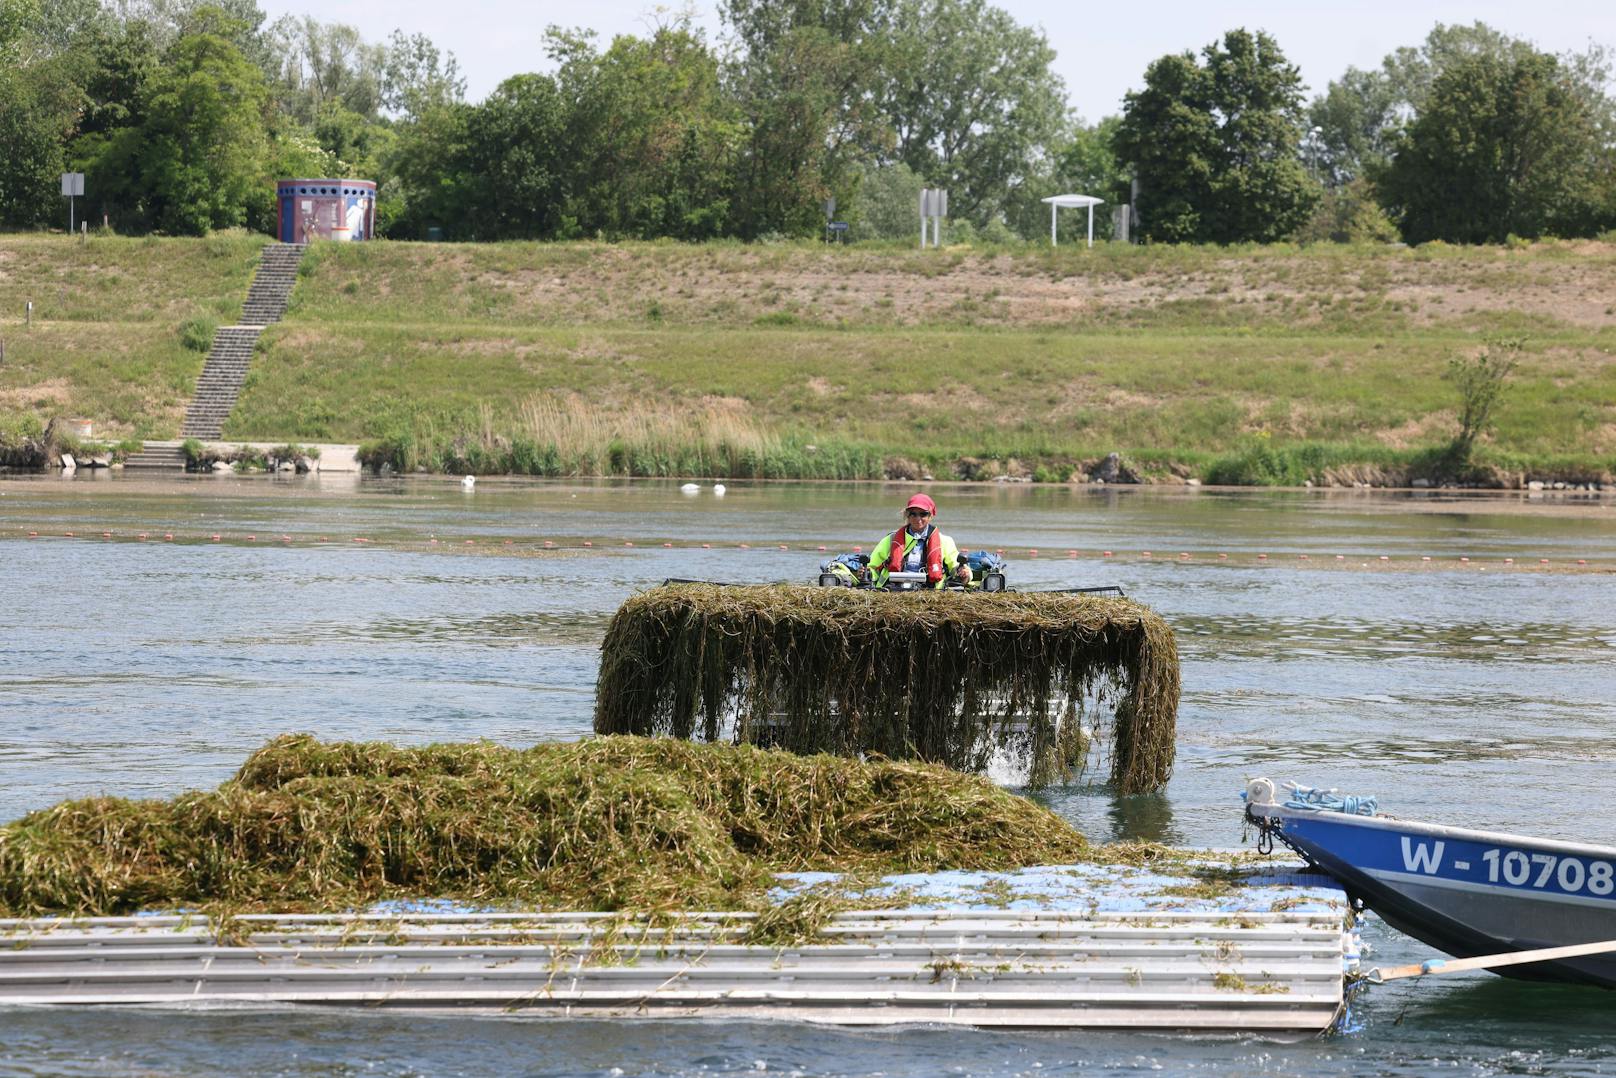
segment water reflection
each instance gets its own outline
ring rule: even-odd
[[[1183,846],[1184,836],[1175,825],[1171,801],[1164,792],[1126,796],[1113,796],[1108,813],[1112,834],[1120,841],[1144,841]]]

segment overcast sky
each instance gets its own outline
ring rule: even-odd
[[[1138,86],[1147,63],[1166,53],[1200,48],[1234,27],[1266,30],[1276,38],[1289,60],[1298,64],[1311,92],[1319,92],[1349,66],[1371,67],[1395,47],[1418,44],[1435,23],[1483,22],[1552,52],[1581,51],[1592,40],[1616,48],[1616,0],[1512,0],[1360,0],[1355,4],[1309,0],[1268,0],[1219,4],[1198,0],[1156,0],[1147,3],[1085,4],[1064,0],[997,0],[1020,24],[1040,26],[1057,52],[1055,68],[1067,85],[1069,102],[1088,122],[1119,111],[1123,93]],[[617,33],[645,34],[658,4],[641,0],[597,0],[572,4],[499,0],[259,0],[270,19],[289,13],[356,25],[369,40],[381,41],[395,29],[424,34],[457,56],[468,81],[468,97],[477,101],[512,74],[548,70],[540,39],[548,24],[594,28],[604,43]],[[692,4],[710,39],[720,31],[713,2]]]

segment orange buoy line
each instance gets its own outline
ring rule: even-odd
[[[555,551],[570,549],[595,549],[598,543],[630,549],[652,544],[663,549],[687,548],[714,549],[714,542],[631,539],[611,540],[578,539],[569,541],[501,539],[497,543],[504,548]],[[1312,563],[1317,556],[1345,564],[1349,557],[1367,559],[1361,565],[1402,563],[1408,565],[1465,567],[1485,571],[1485,560],[1469,555],[1407,555],[1399,560],[1390,555],[1318,555],[1303,552],[1295,553],[1295,563]],[[1268,552],[1180,551],[1165,564],[1196,564],[1199,559],[1215,557],[1218,562],[1236,565],[1243,561],[1266,565],[1273,561]],[[164,542],[256,543],[257,533],[245,533],[235,536],[220,532],[195,533],[191,536],[163,531]],[[380,540],[365,536],[348,537],[354,545],[400,547],[419,541],[434,547],[449,541],[432,534],[424,540]],[[53,533],[18,526],[15,531],[31,539],[46,538],[88,539],[97,533],[66,530]],[[1548,557],[1526,558],[1506,556],[1495,559],[1496,566],[1530,568],[1553,567],[1556,563]],[[1091,550],[1064,548],[1067,559],[1093,558],[1110,559],[1128,556],[1109,549]],[[149,530],[123,533],[100,529],[101,540],[148,541],[157,534]],[[789,543],[754,544],[734,539],[721,545],[740,550],[793,550]],[[1036,559],[1048,551],[1029,546],[1021,549],[995,548],[998,555]],[[1560,560],[1560,568],[1591,566],[1588,557]],[[1137,558],[1161,564],[1155,550],[1138,550]],[[329,544],[332,540],[328,535],[302,537],[311,544]],[[796,548],[824,553],[833,548],[824,543]],[[277,538],[284,544],[292,544],[299,538],[282,532]],[[460,541],[465,546],[478,546],[479,539],[467,538]],[[864,553],[862,545],[853,545],[852,553]]]

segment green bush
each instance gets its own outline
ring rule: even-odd
[[[186,348],[206,355],[211,349],[217,328],[217,323],[208,318],[198,317],[189,320],[181,325],[179,332],[182,345]]]
[[[1242,486],[1299,486],[1318,478],[1329,462],[1324,447],[1306,443],[1290,446],[1275,446],[1268,435],[1264,433],[1256,436],[1236,452],[1215,459],[1206,469],[1205,481],[1217,485]]]

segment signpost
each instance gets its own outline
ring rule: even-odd
[[[74,198],[84,196],[84,173],[62,173],[61,178],[61,193],[70,200],[69,234],[75,230],[75,209]]]
[[[946,189],[931,189],[923,188],[920,193],[919,206],[921,222],[920,245],[923,249],[927,244],[927,225],[929,220],[932,224],[932,234],[933,246],[940,246],[940,220],[948,215],[948,193]]]

